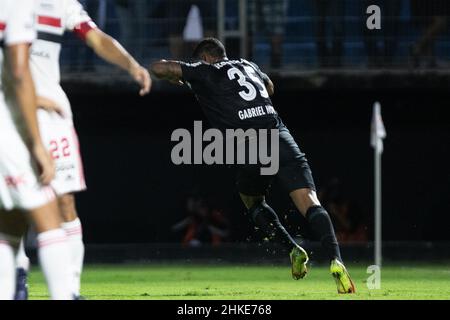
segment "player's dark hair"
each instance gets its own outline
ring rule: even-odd
[[[224,46],[218,39],[214,38],[206,38],[199,43],[195,49],[193,53],[193,58],[198,59],[200,59],[202,54],[207,54],[213,57],[218,58],[222,58],[226,57],[226,50]]]

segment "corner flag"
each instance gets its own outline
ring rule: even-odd
[[[371,127],[371,146],[375,149],[377,153],[383,153],[383,140],[386,136],[386,133],[383,121],[381,115],[381,107],[379,102],[376,102],[373,107],[373,113]]]

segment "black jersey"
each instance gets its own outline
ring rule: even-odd
[[[183,80],[188,84],[195,94],[212,127],[220,129],[236,129],[241,128],[245,130],[250,128],[259,129],[269,129],[282,127],[282,122],[274,108],[272,102],[266,89],[265,82],[268,78],[254,63],[242,59],[240,60],[225,60],[212,64],[204,62],[188,63],[181,63]]]

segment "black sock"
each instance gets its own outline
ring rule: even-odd
[[[286,249],[290,250],[294,247],[298,247],[298,245],[281,223],[276,213],[266,202],[262,202],[249,209],[249,213],[252,219],[256,226],[262,230],[270,240],[274,240],[282,244]]]
[[[307,219],[311,229],[316,237],[320,240],[322,246],[325,250],[330,260],[337,259],[342,262],[339,246],[337,241],[332,223],[330,218],[327,212],[323,207],[319,206],[314,206],[307,211],[306,218]]]

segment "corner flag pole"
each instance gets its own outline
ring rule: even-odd
[[[382,168],[381,163],[381,153],[377,152],[377,150],[374,150],[374,171],[375,183],[374,187],[375,197],[374,196],[375,204],[375,235],[374,239],[375,243],[374,249],[375,259],[375,265],[381,267],[382,261],[382,214],[381,207],[382,203],[381,188],[381,172]]]
[[[373,107],[373,112],[371,128],[371,144],[374,149],[374,190],[375,226],[374,247],[375,265],[381,267],[382,263],[382,189],[381,185],[382,169],[382,164],[381,162],[383,150],[383,139],[387,136],[381,115],[381,106],[379,102],[376,102]]]

